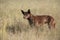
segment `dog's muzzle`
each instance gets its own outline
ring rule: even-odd
[[[27,19],[31,16],[29,15],[27,16],[22,17],[25,19]]]

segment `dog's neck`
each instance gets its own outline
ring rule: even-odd
[[[30,16],[28,19],[29,24],[32,25],[33,23],[33,17],[34,17],[31,13]]]

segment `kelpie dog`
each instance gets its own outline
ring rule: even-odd
[[[21,11],[24,16],[25,19],[27,19],[31,27],[32,26],[35,25],[33,26],[38,25],[42,25],[47,23],[50,30],[51,27],[55,28],[55,22],[53,17],[48,15],[43,15],[37,16],[39,15],[35,16],[31,14],[30,10],[29,8],[27,12],[24,12],[22,9]]]

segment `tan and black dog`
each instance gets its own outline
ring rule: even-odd
[[[23,15],[24,18],[27,19],[31,27],[32,25],[36,26],[34,25],[39,25],[48,24],[49,30],[51,27],[55,28],[55,22],[53,17],[48,15],[41,15],[37,16],[39,15],[36,16],[32,15],[30,11],[30,10],[29,8],[27,12],[24,12],[22,9],[21,11]]]

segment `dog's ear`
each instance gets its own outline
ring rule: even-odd
[[[22,14],[24,14],[24,12],[25,11],[21,10]]]
[[[28,9],[28,13],[30,14],[30,9]]]

